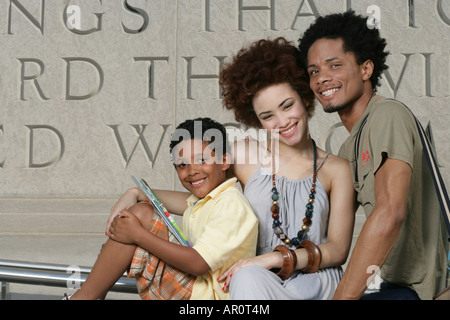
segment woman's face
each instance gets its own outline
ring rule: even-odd
[[[282,142],[291,146],[299,143],[302,139],[306,138],[308,126],[308,114],[305,106],[302,100],[296,91],[287,83],[275,84],[260,90],[253,98],[253,108],[263,128],[267,130],[272,137],[277,138]]]

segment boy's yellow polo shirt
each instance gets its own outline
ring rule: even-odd
[[[223,284],[218,282],[217,278],[223,274],[226,270],[240,258],[255,256],[256,252],[258,221],[248,201],[241,191],[236,186],[237,178],[232,178],[221,184],[202,199],[192,195],[187,199],[188,207],[183,216],[183,231],[195,250],[199,253],[211,269],[205,275],[198,277],[194,285],[191,299],[209,300],[214,299],[229,299],[229,293],[222,290]]]

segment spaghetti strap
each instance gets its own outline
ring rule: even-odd
[[[329,154],[330,153],[327,153],[319,165],[316,170],[318,171],[321,167],[327,158]]]

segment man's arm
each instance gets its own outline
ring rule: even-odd
[[[375,196],[375,207],[365,223],[359,236],[345,273],[335,293],[334,299],[359,299],[363,294],[367,287],[367,279],[372,274],[367,272],[367,268],[373,265],[381,268],[396,242],[406,214],[407,200],[412,170],[408,164],[403,161],[387,158],[375,174],[375,184],[374,188]]]

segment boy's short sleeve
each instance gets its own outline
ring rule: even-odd
[[[214,200],[214,208],[209,213],[207,222],[204,227],[193,248],[198,252],[213,271],[223,267],[238,250],[248,251],[250,249],[244,247],[250,244],[255,244],[255,241],[248,241],[249,237],[254,237],[256,240],[257,226],[257,220],[248,202],[243,197],[237,189],[235,192],[225,192],[220,195],[218,199]]]

